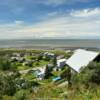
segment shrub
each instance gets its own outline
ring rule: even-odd
[[[15,87],[14,77],[13,76],[9,76],[2,73],[0,75],[0,93],[1,97],[4,95],[8,95],[12,96],[16,91],[16,85]]]
[[[9,70],[11,65],[11,64],[8,60],[1,58],[0,59],[0,69],[3,70]]]
[[[28,92],[30,91],[21,90],[19,91],[14,95],[13,99],[16,100],[29,100],[30,93]]]
[[[77,83],[84,84],[87,86],[92,83],[93,84],[100,84],[100,63],[94,62],[92,62],[78,74],[73,75],[72,80],[73,84],[75,84],[77,85]],[[75,82],[76,83],[74,83],[74,82]]]

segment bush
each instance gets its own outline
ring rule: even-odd
[[[14,95],[13,99],[16,100],[29,100],[30,93],[28,92],[30,91],[21,90],[19,91]]]
[[[14,80],[14,77],[13,76],[9,76],[2,73],[0,75],[0,92],[1,98],[3,95],[7,95],[11,96],[16,92],[16,88]]]
[[[0,59],[0,69],[3,70],[9,70],[11,65],[11,64],[8,60],[1,58]]]
[[[73,84],[76,84],[77,86],[77,83],[84,84],[87,86],[89,86],[89,84],[100,84],[100,63],[94,62],[92,62],[78,74],[73,75],[72,80]]]
[[[5,58],[4,60],[4,58],[0,58],[0,70],[7,71],[5,70],[10,70],[14,71],[18,68],[17,67],[15,63],[8,62],[10,61]]]

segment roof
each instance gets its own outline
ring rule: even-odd
[[[57,62],[65,62],[67,60],[65,59],[61,59],[57,60]]]
[[[48,64],[49,67],[53,67],[53,64]]]
[[[50,55],[54,56],[55,54],[54,53],[46,52],[43,54]]]
[[[45,72],[45,68],[41,68],[37,69],[38,71],[38,75],[44,74]]]
[[[86,66],[92,61],[100,54],[98,53],[93,51],[89,51],[82,49],[77,49],[77,51],[76,49],[74,53],[66,62],[67,66],[68,65],[77,72],[81,72],[80,71],[81,68]]]
[[[57,56],[57,60],[65,58],[64,57],[64,55],[59,55],[61,56]]]

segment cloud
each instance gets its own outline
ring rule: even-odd
[[[15,20],[14,22],[17,26],[18,25],[24,24],[24,21],[19,20]]]
[[[68,5],[78,3],[86,3],[91,2],[96,0],[46,0],[40,1],[42,0],[36,0],[39,2],[49,5],[53,4],[57,5],[68,4]]]
[[[66,5],[66,9],[68,4],[69,5],[73,6],[72,5],[80,3],[86,3],[94,1],[95,0],[2,0],[2,2],[0,2],[0,9],[1,13],[0,11],[1,15],[2,13],[6,13],[7,15],[7,13],[15,15],[15,16],[24,15],[29,11],[29,13],[33,14],[30,12],[37,13],[34,11],[38,10],[37,14],[40,10],[41,7],[41,9],[48,6],[51,8],[49,9],[48,7],[48,10],[52,10],[50,9],[56,7],[54,6],[58,7],[59,5],[59,7],[63,5]],[[46,11],[46,9],[43,10]],[[63,10],[63,7],[62,8]],[[42,13],[42,10],[41,11]]]
[[[71,15],[77,17],[83,17],[96,16],[100,15],[100,8],[96,8],[94,9],[86,9],[82,10],[74,11],[71,12]]]
[[[33,24],[27,24],[24,22],[20,20],[15,20],[13,23],[0,25],[0,38],[47,38],[45,37],[54,38],[81,38],[95,36],[100,37],[100,8],[95,8],[93,9],[89,9],[77,10],[72,10],[70,13],[62,14],[59,15],[59,12],[54,12],[50,14],[48,14],[48,18],[40,22]],[[53,16],[55,17],[52,17]]]

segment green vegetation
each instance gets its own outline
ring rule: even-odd
[[[2,73],[0,73],[0,99],[2,99],[2,96],[5,95],[11,96],[14,95],[15,91],[16,93],[16,88],[14,80],[14,76],[10,76]]]
[[[49,51],[47,52],[53,53],[55,54],[54,58],[46,57],[44,57],[43,53],[48,51],[34,50],[17,50],[13,49],[11,50],[7,49],[9,50],[0,50],[0,100],[37,100],[39,99],[44,100],[42,99],[49,100],[47,99],[54,100],[100,100],[100,62],[92,62],[85,68],[80,70],[82,71],[78,74],[74,73],[72,75],[70,69],[66,66],[60,70],[58,71],[52,69],[55,68],[57,61],[57,56],[63,55],[65,58],[69,58],[72,54],[72,52],[68,52],[68,53],[59,50]],[[34,73],[36,69],[34,68],[43,68],[41,67],[45,67],[45,76],[43,80],[38,80],[35,75]],[[21,54],[17,56],[18,58],[17,60],[13,61],[11,61],[11,57],[16,57],[13,53]],[[55,82],[52,79],[60,76],[62,79]],[[20,71],[24,71],[25,70],[28,72],[26,73],[20,73]],[[50,68],[48,64],[54,65]],[[21,60],[20,62],[20,58],[24,58],[24,60]],[[67,81],[68,83],[68,84],[66,83]],[[31,66],[30,64],[31,62]]]

